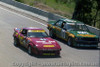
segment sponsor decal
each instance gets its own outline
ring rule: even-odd
[[[43,41],[35,41],[38,43],[47,44],[51,44],[56,42],[54,41],[47,41],[49,42]]]
[[[42,38],[40,40],[46,41],[48,39]]]
[[[70,34],[68,35],[74,38],[75,36],[72,34]]]
[[[53,45],[43,45],[43,47],[56,47]]]
[[[83,34],[77,34],[77,36],[88,37],[95,37],[97,35],[93,35],[85,34],[87,35]]]
[[[28,32],[46,32],[43,30],[28,30]]]
[[[88,37],[95,37],[97,35],[92,35],[87,32],[81,31],[76,32],[78,33],[77,36]]]
[[[88,32],[80,31],[76,32],[79,34],[90,34]]]
[[[18,34],[19,33],[14,34],[17,36]]]

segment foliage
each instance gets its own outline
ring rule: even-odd
[[[100,4],[99,0],[78,0],[77,2],[76,0],[76,5],[73,15],[72,19],[74,19],[82,21],[85,23],[90,25],[93,26],[100,28]]]
[[[54,9],[56,13],[64,16],[68,18],[69,18],[73,17],[71,18],[77,20],[84,22],[86,24],[100,28],[100,0],[16,0],[24,3],[25,3],[32,6],[35,6],[34,2],[35,3],[36,1],[36,5],[38,3],[42,3]],[[59,12],[56,12],[57,11]]]
[[[38,8],[43,9],[44,8],[44,11],[46,9],[46,11],[49,11],[49,12],[55,13],[67,17],[67,18],[71,18],[74,11],[74,8],[75,8],[75,2],[73,0],[71,0],[70,1],[68,0],[68,1],[66,1],[66,3],[64,3],[64,0],[63,1],[62,0],[58,0],[58,3],[57,0],[15,0],[20,2],[22,2],[31,6],[39,7]],[[41,4],[43,4],[42,6]],[[49,7],[48,9],[47,7]],[[51,8],[50,10],[49,8]],[[44,5],[46,5],[44,6]],[[40,4],[40,5],[39,4]],[[39,6],[38,6],[39,5]],[[40,5],[41,5],[41,6]],[[46,6],[46,7],[45,6]],[[45,7],[45,8],[44,8]]]

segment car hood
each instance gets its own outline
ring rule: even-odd
[[[94,34],[90,32],[86,31],[71,31],[69,32],[73,34],[77,37],[88,37],[92,38],[90,37],[94,38],[98,38],[99,37]]]
[[[45,37],[47,38],[30,38],[35,45],[39,48],[41,49],[45,48],[49,48],[52,49],[50,48],[55,49],[61,49],[59,45],[56,41],[49,37]]]

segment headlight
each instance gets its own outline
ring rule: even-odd
[[[38,46],[36,43],[36,48]]]
[[[97,38],[96,41],[99,41],[99,38]]]

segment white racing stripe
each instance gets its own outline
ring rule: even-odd
[[[42,23],[32,19],[22,15],[11,11],[3,8],[1,6],[0,9],[2,9],[11,13],[15,14],[15,15],[23,17],[30,20],[40,24],[46,27],[48,26]]]

